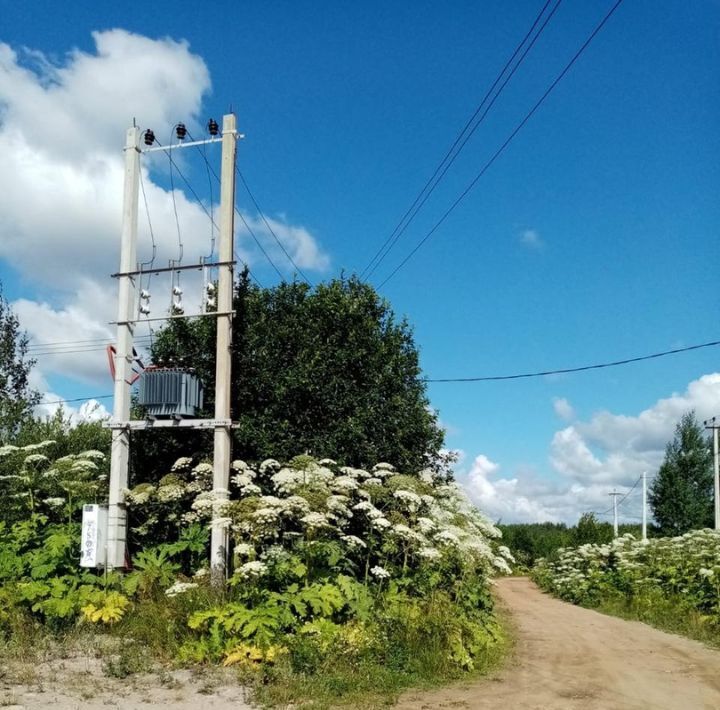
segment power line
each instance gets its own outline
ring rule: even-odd
[[[43,401],[39,402],[36,406],[45,405],[67,403],[82,401],[96,400],[103,399],[111,398],[114,396],[111,394],[104,395],[89,397],[84,397],[68,399],[61,399],[49,401]]]
[[[635,482],[631,488],[630,489],[617,504],[618,507],[622,505],[624,502],[637,486],[638,484],[642,479],[642,474]]]
[[[507,70],[523,47],[541,19],[551,0],[547,0],[527,32],[497,76],[473,114],[467,122],[431,176],[390,235],[362,272],[359,278],[370,278],[380,264],[387,256],[441,181],[474,133],[481,124],[498,98],[542,33],[563,0],[558,0],[540,28],[504,81],[479,119],[472,125]]]
[[[522,120],[469,184],[444,213],[441,217],[411,251],[380,284],[377,288],[382,288],[414,255],[437,230],[447,218],[464,199],[522,129],[568,72],[624,0],[616,0],[614,5],[585,41],[569,62]]]
[[[213,215],[205,206],[195,190],[173,159],[170,150],[164,150],[170,162],[180,176],[187,187],[200,207],[208,217],[215,230],[219,231],[219,228],[214,219]],[[200,153],[204,158],[207,168],[219,183],[220,179],[216,172],[211,165],[201,150]],[[240,260],[247,269],[253,280],[255,278],[247,263],[243,260]],[[236,205],[235,208],[235,212],[243,219]],[[161,148],[162,146],[156,138],[156,142]],[[266,256],[272,265],[272,261]],[[281,278],[285,279],[281,274]],[[261,249],[263,248],[259,245]]]
[[[181,232],[176,202],[173,169],[174,162],[170,151],[165,151],[169,160],[169,172],[172,202],[177,232],[179,250],[177,263],[181,265],[183,257],[184,247],[182,240]],[[170,143],[172,143],[172,135],[171,139]],[[178,272],[178,280],[180,276]]]
[[[266,218],[264,214],[250,189],[242,172],[236,167],[236,171],[239,177],[258,213],[270,233],[287,258],[299,274],[308,285],[312,287],[313,285],[300,268],[292,257],[285,248]]]
[[[285,278],[262,245],[260,241],[247,222],[240,210],[235,205],[235,211],[239,217],[248,232],[265,257],[274,269],[282,281],[285,281]]]
[[[489,381],[497,381],[543,377],[549,375],[574,373],[584,371],[613,367],[638,362],[709,347],[720,345],[720,340],[689,346],[643,356],[603,363],[571,368],[566,368],[518,374],[494,376],[488,376],[461,378],[444,378],[434,379],[426,378],[424,382],[435,383],[468,382]]]
[[[235,204],[234,208],[236,213],[251,236],[265,257],[283,282],[285,278],[262,245],[260,241],[248,224],[238,207]],[[220,179],[216,172],[207,159],[207,157],[201,150],[200,152],[208,170],[215,177],[216,181],[220,182]],[[250,271],[247,263],[243,262],[246,267],[247,267],[251,277],[257,281]]]
[[[139,181],[143,198],[144,206],[147,219],[150,237],[152,246],[151,257],[149,261],[141,263],[140,267],[147,265],[150,269],[153,267],[156,256],[157,249],[155,237],[150,215],[147,198],[142,175],[142,169],[139,172]],[[150,282],[151,274],[148,274],[148,288]]]
[[[99,347],[110,343],[111,337],[106,338],[102,338],[83,340],[55,341],[51,342],[35,343],[28,346],[28,353],[31,354],[35,351],[40,350],[64,349],[71,346],[80,346],[84,347],[92,345]],[[137,336],[135,339],[136,342],[148,339],[150,336]]]

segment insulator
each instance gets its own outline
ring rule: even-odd
[[[206,285],[206,291],[208,294],[212,294],[215,292],[216,288],[214,283],[209,281]]]
[[[183,293],[182,287],[178,286],[174,286],[173,289],[173,295],[177,296],[181,296]]]
[[[206,299],[206,306],[211,308],[215,307],[216,303],[216,301],[214,297],[208,296]]]
[[[186,127],[184,123],[178,123],[176,126],[176,135],[178,139],[182,141],[186,138],[187,132]]]
[[[181,301],[177,300],[173,302],[173,310],[175,314],[180,315],[184,314],[184,308]]]
[[[219,127],[217,122],[212,118],[210,118],[207,125],[207,129],[209,134],[214,137],[218,135],[219,131]]]
[[[147,129],[144,134],[144,141],[145,145],[150,146],[155,142],[155,137],[154,133],[151,129]]]
[[[141,288],[140,294],[140,298],[147,301],[150,300],[151,296],[150,292],[148,290],[142,289]]]
[[[141,304],[139,308],[139,310],[141,314],[146,315],[150,314],[151,311],[148,305]]]

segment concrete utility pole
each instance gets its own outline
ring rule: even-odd
[[[642,540],[645,541],[647,540],[647,472],[643,470],[642,477]]]
[[[618,536],[618,516],[617,497],[621,494],[615,491],[609,494],[609,495],[613,497],[613,516],[614,514],[613,523],[614,537],[617,538]]]
[[[231,384],[232,306],[233,297],[234,209],[236,150],[236,118],[232,113],[223,117],[222,139],[221,194],[218,255],[220,263],[218,283],[216,357],[215,419],[227,422],[214,426],[213,489],[215,500],[226,500],[229,495],[229,477],[231,458],[231,433],[230,418]],[[222,523],[222,518],[216,511],[213,517],[210,560],[213,579],[217,582],[224,580],[228,564],[228,529]]]
[[[117,345],[115,357],[114,397],[113,418],[115,422],[126,422],[130,419],[131,389],[129,382],[132,372],[136,282],[131,273],[136,266],[139,174],[140,167],[139,128],[134,127],[127,130],[125,149],[125,170],[119,284],[117,330]],[[128,475],[130,436],[129,428],[112,428],[111,461],[109,488],[109,497],[106,566],[111,569],[125,567],[127,518],[123,491],[128,486]]]
[[[716,416],[704,421],[705,429],[711,429],[713,432],[713,448],[714,470],[714,514],[715,530],[720,530],[720,463],[718,441],[718,430],[720,427],[716,421]]]

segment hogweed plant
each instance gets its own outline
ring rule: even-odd
[[[456,661],[465,666],[473,665],[473,654],[496,633],[488,584],[492,575],[509,572],[510,551],[498,545],[499,531],[472,505],[460,487],[447,481],[447,475],[427,469],[416,475],[400,474],[388,463],[379,463],[368,471],[302,455],[285,465],[271,458],[255,466],[240,460],[233,462],[228,496],[214,496],[211,466],[181,458],[157,485],[141,484],[126,492],[130,512],[140,534],[163,519],[179,526],[218,524],[230,530],[235,568],[229,582],[230,603],[191,615],[190,626],[199,632],[198,639],[185,645],[183,655],[191,660],[245,658],[252,647],[285,649],[286,642],[307,644],[309,637],[337,632],[348,623],[373,628],[384,613],[399,614],[400,609],[442,603],[462,605],[468,612],[467,628],[455,628],[453,635]],[[169,595],[190,594],[207,581],[207,568],[199,568],[192,579],[181,579],[166,590]],[[422,617],[419,613],[414,623],[419,626]],[[323,621],[322,634],[316,625]]]
[[[628,533],[604,545],[588,544],[573,548],[564,548],[551,558],[538,560],[532,574],[542,588],[567,601],[588,606],[601,606],[613,601],[623,601],[628,608],[635,608],[641,612],[640,616],[653,622],[650,606],[662,610],[672,616],[687,617],[691,615],[701,624],[715,629],[720,641],[720,531],[705,529],[688,532],[681,536],[669,538],[652,538],[646,541],[638,540]]]

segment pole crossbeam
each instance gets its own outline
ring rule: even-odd
[[[124,276],[131,276],[151,274],[155,275],[168,272],[190,270],[201,270],[204,268],[234,265],[236,261],[225,262],[219,261],[214,262],[201,262],[185,265],[180,265],[148,269],[139,269],[127,272],[118,272],[111,275],[112,279]]]
[[[153,146],[141,149],[140,150],[141,153],[150,153],[160,151],[166,151],[189,147],[222,142],[222,138],[219,137],[207,139],[176,143],[165,146]]]

